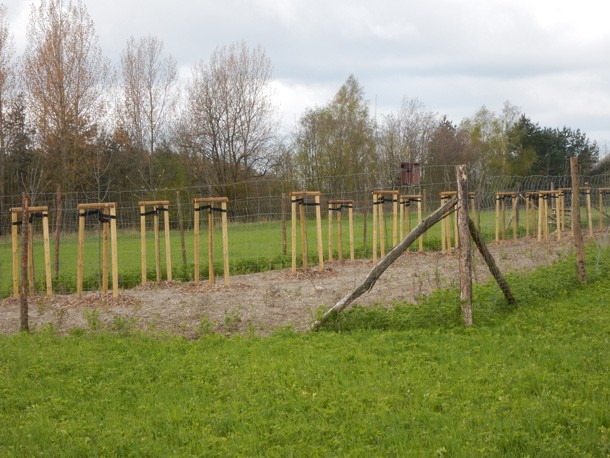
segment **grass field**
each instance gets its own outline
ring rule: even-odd
[[[231,275],[263,271],[291,267],[291,256],[290,221],[287,222],[287,254],[282,254],[282,227],[280,221],[250,223],[229,223],[229,254]],[[141,282],[140,233],[134,230],[120,230],[118,236],[119,287],[124,288],[134,287]],[[76,291],[77,247],[76,233],[63,234],[60,245],[60,276],[54,280],[54,292],[67,293]],[[100,230],[93,225],[86,237],[84,269],[84,290],[99,290],[101,282],[101,255],[102,247]],[[185,235],[185,247],[187,264],[183,265],[179,231],[173,230],[171,234],[171,248],[174,280],[189,281],[193,279],[193,234],[188,230]],[[0,297],[10,296],[12,290],[12,257],[10,236],[0,237]],[[357,258],[370,258],[372,253],[372,217],[370,213],[367,218],[366,244],[364,238],[364,218],[361,214],[354,217],[355,254]],[[40,228],[36,226],[35,247],[35,267],[36,289],[44,292],[44,274],[43,251]],[[491,211],[481,212],[481,231],[487,240],[495,240],[495,213]],[[428,251],[441,250],[440,225],[436,224],[424,237],[424,249]],[[311,265],[315,265],[317,261],[315,220],[308,218],[308,252]],[[147,231],[147,256],[148,278],[153,281],[156,277],[152,228]],[[208,270],[207,232],[202,228],[201,241],[201,261],[200,266],[201,278],[207,278]],[[220,225],[216,223],[215,246],[215,271],[220,275],[223,269]],[[343,254],[345,258],[349,257],[347,216],[344,216],[343,231],[344,235]],[[392,238],[392,217],[387,215],[385,235],[387,248],[389,250]],[[328,221],[323,219],[322,236],[325,259],[328,253]],[[161,267],[165,278],[165,252],[163,234],[161,230]],[[416,226],[415,214],[411,216],[411,227]],[[525,236],[525,227],[520,227],[519,236]],[[512,237],[512,228],[505,233],[507,238]],[[333,235],[336,259],[336,231]],[[54,254],[54,241],[51,239],[51,253]],[[297,249],[300,254],[300,240]],[[415,243],[412,249],[418,249]]]
[[[35,333],[0,337],[0,456],[541,456],[610,456],[610,279],[610,253],[599,250],[589,255],[590,283],[585,287],[577,286],[573,258],[532,274],[511,277],[520,301],[516,309],[497,302],[497,290],[491,285],[476,286],[475,328],[462,328],[455,295],[440,291],[437,300],[414,307],[405,304],[392,311],[380,308],[354,308],[319,333],[299,334],[286,330],[267,337],[206,335],[192,341],[165,335],[147,335],[78,329],[62,338],[50,328]],[[435,308],[444,296],[444,320]],[[494,314],[479,310],[494,307]]]

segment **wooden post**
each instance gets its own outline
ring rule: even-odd
[[[378,258],[377,257],[378,229],[377,212],[378,214],[378,196],[373,192],[373,213],[372,211],[373,219],[373,241],[372,245],[373,255],[373,262],[376,263]]]
[[[300,231],[301,241],[302,263],[303,269],[308,269],[308,251],[307,236],[305,216],[305,208],[304,201],[301,201],[299,208],[299,213]]]
[[[107,225],[110,225],[110,249],[111,253],[113,298],[118,298],[118,263],[117,240],[116,215],[116,202],[100,203],[77,204],[77,208],[79,219],[78,244],[77,271],[77,293],[79,298],[82,297],[83,287],[83,267],[85,243],[85,225],[88,212],[93,212],[98,215],[98,219],[103,226],[102,272],[102,288],[103,292],[107,292],[108,262],[107,252],[108,250],[108,230]]]
[[[282,254],[285,255],[287,254],[287,238],[286,215],[286,205],[287,197],[285,193],[282,193],[281,204],[281,211],[282,233]]]
[[[306,222],[305,205],[312,205],[316,207],[315,211],[316,217],[316,229],[318,256],[318,262],[319,270],[323,271],[324,267],[323,252],[322,227],[321,216],[320,199],[321,193],[317,191],[298,191],[290,193],[292,204],[291,213],[292,211],[292,271],[296,273],[296,227],[297,211],[299,212],[301,241],[302,261],[303,268],[307,270],[308,264]],[[309,197],[314,197],[314,203],[304,202]]]
[[[22,196],[22,242],[21,265],[21,283],[20,306],[20,330],[23,332],[29,332],[29,326],[28,293],[27,279],[28,269],[28,255],[29,251],[28,246],[29,238],[28,234],[29,230],[29,202],[28,195],[24,192]]]
[[[368,227],[367,223],[368,215],[368,200],[365,200],[365,202],[363,208],[363,252],[365,259],[367,256],[367,233]]]
[[[221,212],[221,226],[222,232],[223,254],[224,281],[227,286],[229,283],[229,272],[227,208],[228,197],[209,197],[207,198],[193,198],[194,212],[194,264],[195,268],[194,275],[195,283],[199,282],[199,239],[200,235],[199,226],[199,221],[201,210],[208,209],[208,268],[209,285],[215,284],[214,260],[214,211]],[[201,202],[208,205],[201,206]]]
[[[151,201],[142,201],[138,202],[140,210],[141,246],[141,250],[142,258],[141,262],[142,274],[142,284],[146,284],[147,278],[146,247],[146,216],[153,215],[153,226],[155,254],[155,259],[156,281],[161,282],[161,263],[160,244],[159,213],[163,213],[164,227],[165,258],[166,262],[167,280],[171,282],[172,278],[171,245],[169,215],[169,200],[155,200]],[[153,208],[149,211],[145,210],[148,206]]]
[[[140,221],[141,243],[141,281],[142,285],[146,284],[147,280],[147,258],[146,253],[147,249],[146,236],[146,218],[145,214],[146,210],[146,207],[140,203],[139,207],[140,211]]]
[[[404,222],[405,232],[403,233],[401,228],[401,238],[404,238],[405,235],[411,232],[410,213],[410,205],[413,203],[417,203],[417,216],[418,224],[421,223],[422,217],[422,194],[416,195],[404,195],[400,196],[400,200],[401,210],[404,206],[405,211],[404,212],[405,224]],[[423,250],[423,236],[418,239],[419,245],[419,251],[422,252]],[[402,216],[401,219],[402,222]]]
[[[228,227],[227,202],[223,201],[221,204],[221,226],[222,232],[223,254],[223,269],[224,281],[225,285],[229,285],[229,277],[230,273],[229,262],[228,239]]]
[[[373,245],[374,246],[373,261],[376,262],[377,256],[376,245],[377,247],[377,234],[379,238],[380,256],[385,257],[385,222],[383,206],[384,202],[392,202],[392,242],[394,247],[398,241],[398,212],[399,190],[373,190],[373,232],[374,236]],[[377,218],[374,217],[376,212]]]
[[[354,239],[353,216],[353,203],[352,205],[348,207],[348,217],[349,231],[350,253],[350,260],[355,260]]]
[[[180,196],[180,191],[176,191],[177,212],[179,229],[180,235],[181,247],[182,259],[183,267],[186,268],[187,264],[187,260],[185,240],[185,235],[183,215]]]
[[[85,224],[86,212],[79,212],[78,243],[77,253],[78,251],[77,260],[77,294],[80,299],[82,297],[83,287],[83,272],[84,250]]]
[[[526,192],[525,195],[525,219],[526,237],[529,237],[530,233],[530,193]]]
[[[102,224],[102,286],[101,290],[104,295],[108,292],[108,224]],[[107,218],[109,214],[106,208],[101,210],[103,218]]]
[[[333,233],[332,229],[333,223],[333,211],[335,211],[334,204],[333,206],[334,201],[329,200],[328,203],[328,257],[329,261],[333,261]],[[339,211],[340,213],[340,208]]]
[[[571,176],[572,186],[572,210],[571,218],[572,230],[574,234],[574,243],[576,251],[577,267],[578,276],[581,282],[586,282],[586,275],[584,249],[584,245],[580,221],[580,192],[579,185],[578,162],[578,158],[573,155],[570,159]]]
[[[297,197],[291,195],[291,230],[291,244],[292,266],[292,272],[296,272],[296,261],[297,255],[296,251],[297,241],[297,232],[296,228],[297,224]]]
[[[316,218],[317,234],[318,256],[318,267],[320,272],[324,270],[323,247],[322,233],[321,210],[321,206],[320,197],[319,193],[314,196],[315,208]]]
[[[154,208],[155,212],[153,215],[153,233],[154,237],[155,257],[156,282],[161,282],[161,268],[160,247],[159,224],[159,217],[156,211],[158,209]]]
[[[169,210],[169,205],[163,210],[164,220],[165,249],[166,267],[166,277],[168,281],[173,281],[172,269],[171,250],[170,227]]]
[[[20,282],[19,278],[20,266],[18,255],[18,225],[20,222],[18,219],[18,213],[11,211],[11,220],[12,224],[11,228],[12,250],[12,264],[13,292],[13,296],[17,299],[20,295]]]
[[[499,238],[500,231],[500,198],[499,193],[496,193],[496,198],[495,219],[496,224],[495,233],[495,241],[499,243],[500,237]]]
[[[200,222],[200,213],[201,207],[198,201],[194,200],[193,204],[194,206],[193,233],[194,241],[193,239],[194,267],[194,282],[196,285],[199,281],[200,271],[200,263],[199,259],[200,255],[200,228],[199,230]]]
[[[329,259],[332,260],[333,254],[333,213],[337,211],[337,236],[338,256],[338,260],[342,260],[342,253],[343,249],[342,238],[342,209],[347,207],[348,211],[349,237],[350,247],[350,259],[354,261],[354,244],[353,221],[353,200],[328,200],[328,218],[329,232],[328,236],[329,244]]]
[[[32,223],[34,217],[40,217],[42,222],[44,263],[45,272],[46,292],[47,295],[52,295],[52,280],[50,250],[50,240],[48,214],[48,206],[35,206],[28,208],[28,215],[27,232],[23,230],[23,234],[27,234],[28,238],[27,280],[30,294],[34,294],[34,267],[33,260],[34,256],[33,245],[33,227]],[[19,297],[19,262],[17,253],[18,249],[18,226],[23,224],[19,219],[19,215],[23,213],[23,207],[15,207],[10,209],[12,226],[11,230],[13,262],[13,297]]]
[[[456,167],[458,205],[457,212],[458,225],[460,244],[459,248],[460,252],[460,300],[464,322],[467,327],[471,327],[473,323],[472,312],[472,261],[470,237],[468,224],[469,218],[469,198],[466,168],[463,164]]]

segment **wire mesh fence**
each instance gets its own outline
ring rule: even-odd
[[[328,259],[329,242],[328,221],[328,200],[353,200],[354,250],[356,258],[372,259],[373,233],[373,209],[372,190],[377,189],[398,190],[401,195],[421,196],[423,218],[440,206],[440,193],[455,190],[455,168],[434,166],[421,168],[421,178],[416,185],[403,184],[399,181],[370,183],[367,177],[328,176],[317,178],[318,189],[307,189],[297,181],[265,178],[257,181],[222,185],[229,197],[227,212],[229,228],[229,268],[231,275],[290,267],[292,227],[290,192],[304,190],[321,191],[322,233],[316,233],[315,206],[307,206],[302,209],[307,237],[304,256],[311,258],[311,266],[317,265],[317,237],[323,237],[324,257]],[[193,280],[193,230],[195,218],[207,218],[194,210],[193,198],[218,197],[216,188],[203,186],[175,189],[76,192],[62,193],[38,193],[30,196],[30,206],[49,206],[54,292],[67,293],[75,290],[79,220],[78,204],[99,202],[101,194],[104,202],[117,202],[119,288],[129,288],[141,283],[141,222],[140,201],[169,200],[170,246],[174,280],[189,281]],[[494,240],[498,223],[495,217],[497,192],[513,192],[523,197],[530,192],[554,190],[571,187],[570,176],[484,176],[472,171],[469,185],[477,211],[477,224],[484,238],[489,241]],[[4,298],[12,292],[12,257],[11,232],[13,225],[9,209],[21,206],[21,195],[0,196],[0,293]],[[87,214],[84,267],[86,289],[99,290],[103,270],[104,232],[100,217]],[[581,186],[590,188],[592,203],[592,224],[597,231],[610,221],[605,209],[610,201],[605,189],[610,187],[610,175],[580,177]],[[42,259],[42,230],[37,221],[33,220],[34,265],[35,289],[44,292],[44,263]],[[156,243],[153,218],[146,218],[146,237],[148,278],[156,279],[155,243],[165,244],[163,237]],[[392,206],[386,206],[383,226],[378,229],[384,232],[387,249],[391,249],[394,214]],[[437,227],[424,237],[424,252],[441,250],[441,228]],[[524,213],[526,201],[519,198],[517,219],[518,237],[527,236]],[[205,240],[201,253],[201,278],[207,278],[209,267],[207,263],[209,245]],[[417,224],[417,213],[411,210],[408,224],[401,225],[403,233]],[[211,244],[220,247],[220,224],[217,224]],[[219,274],[224,267],[222,258],[217,256],[214,260]],[[349,258],[349,242],[343,241],[343,259]],[[336,185],[343,182],[359,183],[358,187],[348,188]],[[502,221],[503,227],[516,218],[508,214]],[[161,261],[162,278],[167,278],[165,261]],[[587,217],[583,212],[582,225],[587,228]],[[57,239],[59,243],[57,266],[55,260]],[[556,220],[549,216],[552,231]],[[220,220],[220,215],[211,214],[211,218]],[[298,264],[302,266],[302,256],[299,252]],[[554,212],[554,201],[548,211]],[[300,228],[295,236],[302,238]],[[62,201],[58,213],[58,198]],[[162,248],[159,256],[165,256]]]

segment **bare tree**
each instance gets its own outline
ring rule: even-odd
[[[25,79],[40,146],[48,160],[47,167],[55,180],[62,184],[62,189],[69,191],[79,186],[92,151],[91,143],[103,114],[103,99],[109,66],[101,51],[93,23],[84,4],[79,1],[42,0],[38,8],[32,6],[28,27],[28,41],[24,58]]]
[[[272,103],[269,85],[272,72],[270,60],[261,47],[250,49],[243,43],[237,43],[215,50],[208,63],[201,63],[195,66],[191,82],[187,88],[185,110],[180,129],[182,146],[193,163],[193,169],[198,175],[198,179],[215,188],[217,193],[231,197],[250,180],[265,174],[271,166],[275,148],[273,135],[275,110]]]
[[[438,124],[435,114],[426,110],[424,104],[416,99],[403,98],[400,111],[396,114],[390,114],[385,117],[378,136],[378,144],[380,159],[379,171],[383,185],[389,186],[398,184],[400,162],[421,163],[426,163],[429,155],[429,143]]]
[[[7,190],[6,184],[10,173],[7,169],[7,158],[6,135],[4,130],[6,114],[11,102],[12,96],[15,91],[15,74],[14,49],[12,37],[9,32],[9,29],[6,17],[6,7],[0,4],[0,215],[4,211],[4,202],[3,198],[6,194]]]
[[[178,99],[178,73],[175,59],[171,55],[163,56],[163,42],[155,37],[150,36],[140,39],[130,38],[121,57],[121,69],[123,100],[121,112],[123,124],[136,147],[150,156],[155,152],[160,142],[164,141],[167,137],[168,128]],[[151,186],[156,186],[152,181],[153,174],[150,168],[152,162],[149,157],[149,169],[145,180]]]

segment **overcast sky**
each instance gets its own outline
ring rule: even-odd
[[[498,113],[506,99],[542,126],[579,128],[604,149],[610,148],[610,3],[600,0],[367,0],[86,0],[85,4],[95,24],[104,53],[116,63],[129,37],[156,36],[164,42],[165,49],[177,59],[182,75],[188,77],[191,67],[202,59],[206,61],[216,47],[239,41],[262,46],[273,63],[275,93],[284,124],[292,127],[307,107],[320,106],[328,102],[350,74],[354,74],[364,88],[372,113],[397,112],[404,97],[419,99],[429,111],[448,116],[455,123],[472,115],[483,105]],[[23,50],[31,1],[5,0],[11,29],[19,53]]]

